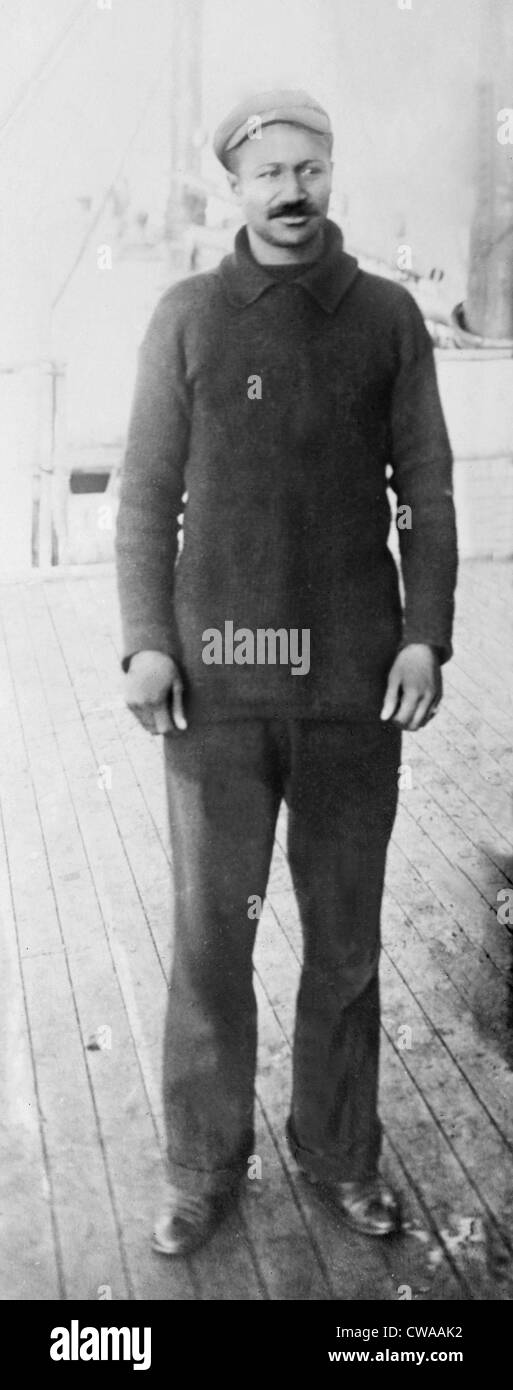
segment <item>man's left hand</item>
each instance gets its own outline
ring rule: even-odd
[[[380,718],[385,721],[390,719],[404,730],[416,731],[423,727],[436,712],[442,697],[442,679],[439,659],[432,647],[422,644],[410,644],[400,651],[389,673],[386,694]]]

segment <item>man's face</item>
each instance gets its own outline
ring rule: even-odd
[[[300,247],[317,237],[322,221],[327,215],[331,189],[332,166],[326,140],[312,132],[284,122],[261,127],[261,138],[246,139],[234,153],[230,183],[243,211],[247,224],[255,234],[271,245],[282,248]]]

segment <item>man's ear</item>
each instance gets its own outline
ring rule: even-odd
[[[232,196],[238,201],[240,201],[241,193],[240,182],[238,174],[234,172],[228,171],[227,174],[227,178]]]

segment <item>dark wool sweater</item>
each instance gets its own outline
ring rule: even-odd
[[[390,666],[401,644],[430,643],[450,657],[456,558],[450,447],[439,400],[431,342],[416,302],[401,285],[361,271],[356,260],[343,251],[340,229],[327,220],[323,254],[312,266],[297,268],[297,278],[277,277],[252,257],[245,227],[237,234],[234,250],[215,271],[199,274],[172,286],[157,305],[142,345],[121,489],[116,548],[126,667],[132,653],[147,648],[170,653],[183,668],[190,714],[209,720],[239,717],[375,717],[380,708]],[[237,629],[296,629],[310,632],[310,670],[301,676],[281,662],[204,664],[203,651],[215,628],[224,636],[227,621]],[[390,521],[387,485],[395,490],[405,526],[399,532],[405,598],[402,615],[396,566],[387,545]],[[187,492],[182,550],[177,561],[177,521]]]

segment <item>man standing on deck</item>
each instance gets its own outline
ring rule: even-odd
[[[380,911],[387,846],[395,817],[401,729],[418,730],[435,714],[442,695],[440,665],[450,657],[456,553],[450,450],[438,394],[431,343],[420,312],[403,286],[361,271],[327,214],[331,187],[332,128],[323,107],[302,91],[273,91],[253,96],[223,121],[213,141],[246,220],[220,267],[173,285],[158,304],[142,346],[120,501],[117,556],[128,704],[147,729],[163,733],[175,888],[174,950],[165,1039],[164,1090],[170,1186],[168,1202],[155,1227],[154,1248],[167,1255],[186,1253],[206,1240],[236,1196],[252,1153],[256,1026],[251,960],[259,905],[265,896],[277,816],[283,798],[288,806],[288,856],[303,930],[304,960],[297,1005],[288,1142],[295,1160],[332,1210],[359,1232],[384,1236],[400,1227],[399,1201],[379,1175],[380,1129],[378,1111]],[[387,540],[389,530],[388,477],[397,496],[404,602]],[[177,530],[186,492],[182,549],[178,559]]]

